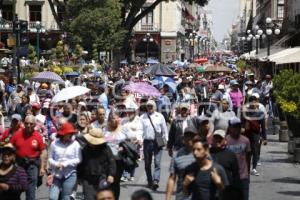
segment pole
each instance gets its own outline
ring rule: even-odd
[[[149,42],[149,38],[147,38],[146,49],[146,63],[148,60],[148,54]]]
[[[16,52],[17,56],[16,60],[17,70],[17,81],[19,85],[21,82],[21,72],[19,60],[20,42],[20,31],[18,31],[17,34]]]
[[[267,39],[267,56],[271,55],[270,54],[270,37],[268,34]]]
[[[256,55],[258,55],[258,49],[259,41],[256,37]]]
[[[39,33],[40,29],[38,27],[37,29],[37,63],[38,67],[40,67],[39,64]]]

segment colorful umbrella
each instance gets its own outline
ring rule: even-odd
[[[39,82],[48,82],[52,83],[56,82],[54,83],[64,84],[64,80],[57,74],[53,72],[47,71],[45,72],[41,72],[31,79],[34,81]]]
[[[193,61],[196,63],[207,63],[208,61],[208,59],[206,58],[198,58]]]
[[[76,97],[83,95],[91,91],[89,90],[91,89],[81,86],[71,86],[73,87],[68,87],[63,89],[60,91],[53,97],[52,102],[56,103],[59,102],[64,101],[75,98]]]
[[[204,67],[199,67],[195,70],[200,73],[206,72],[205,71]]]
[[[175,92],[177,87],[177,84],[172,78],[163,76],[156,76],[158,77],[154,77],[156,78],[150,82],[154,85],[158,85],[160,87],[164,85],[168,85],[171,88],[172,92]]]
[[[122,89],[135,93],[145,96],[153,97],[157,97],[161,96],[161,93],[153,86],[145,82],[131,82]]]
[[[176,76],[176,74],[169,66],[161,64],[156,64],[154,65],[153,65],[148,68],[144,71],[144,73],[149,74],[156,76]]]

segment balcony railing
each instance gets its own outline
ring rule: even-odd
[[[145,24],[139,23],[141,24],[137,24],[135,28],[135,32],[136,31],[151,32],[158,31],[160,30],[157,24]]]

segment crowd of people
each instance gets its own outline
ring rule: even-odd
[[[146,187],[154,191],[158,190],[160,183],[162,154],[166,148],[171,160],[165,198],[171,200],[175,191],[176,200],[190,199],[195,200],[249,200],[249,191],[250,175],[259,176],[259,161],[261,144],[267,145],[267,119],[273,116],[272,107],[272,82],[270,74],[262,80],[255,80],[254,74],[234,71],[230,73],[212,73],[198,72],[192,68],[175,68],[176,75],[172,77],[177,86],[174,91],[167,83],[155,86],[161,93],[160,97],[155,98],[150,95],[142,96],[125,89],[128,82],[142,82],[151,84],[152,75],[143,73],[146,66],[133,65],[135,66],[125,66],[117,70],[106,68],[99,77],[87,70],[78,77],[65,77],[65,85],[46,82],[42,83],[27,81],[18,85],[14,77],[1,88],[2,119],[8,118],[1,121],[0,140],[2,159],[0,167],[0,199],[19,199],[22,192],[26,193],[26,200],[36,200],[36,188],[42,184],[49,186],[49,199],[54,200],[60,199],[67,200],[74,198],[79,184],[83,187],[84,200],[120,199],[120,182],[125,181],[134,181],[136,168],[139,162],[144,162],[147,183]],[[70,87],[80,85],[91,89],[89,93],[69,100],[65,102],[53,103],[52,99],[63,87]],[[48,177],[46,183],[42,182],[44,176]],[[9,122],[9,128],[4,127]]]

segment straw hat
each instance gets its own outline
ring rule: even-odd
[[[100,145],[106,142],[103,136],[102,130],[98,128],[95,128],[91,129],[88,133],[83,136],[87,141],[89,143],[93,145]]]

